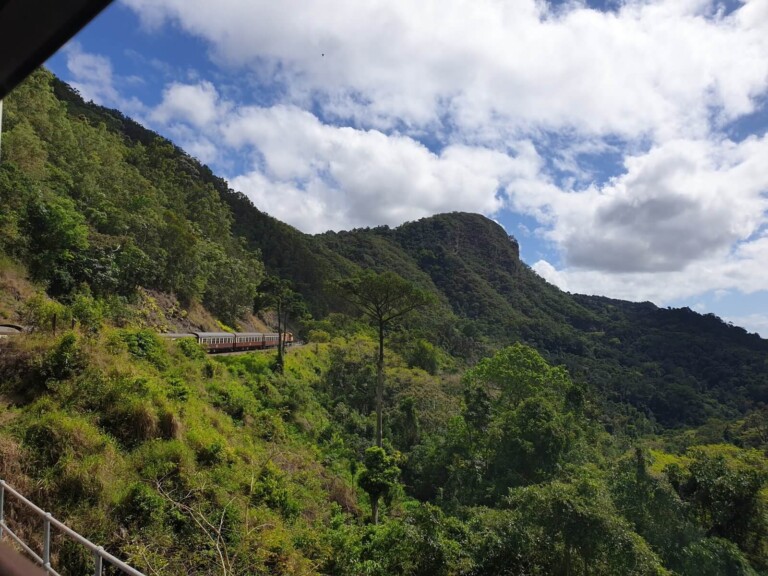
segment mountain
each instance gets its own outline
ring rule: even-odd
[[[456,213],[433,216],[392,229],[386,226],[309,236],[257,209],[250,200],[167,140],[116,111],[85,102],[73,89],[42,70],[22,84],[7,101],[0,189],[4,209],[0,215],[0,251],[26,265],[33,280],[46,284],[49,294],[67,300],[86,288],[94,296],[130,298],[137,286],[176,294],[182,303],[200,301],[228,324],[250,308],[260,280],[266,272],[291,280],[317,318],[346,307],[329,285],[362,269],[391,270],[438,296],[438,306],[418,319],[424,337],[456,356],[472,363],[495,348],[517,341],[536,347],[551,362],[564,364],[575,376],[592,384],[614,413],[631,406],[636,412],[629,420],[670,426],[700,424],[712,417],[729,418],[768,403],[767,342],[713,316],[591,296],[567,294],[545,281],[520,260],[518,243],[493,221],[476,214]]]
[[[768,570],[768,342],[712,315],[566,292],[547,283],[520,260],[518,243],[495,222],[477,214],[442,214],[398,226],[307,235],[266,214],[183,150],[114,110],[87,103],[71,88],[41,69],[7,98],[0,181],[0,318],[29,325],[32,333],[0,340],[0,476],[78,531],[150,574],[231,574],[471,576],[505,574],[640,575],[763,574]],[[185,329],[243,327],[269,284],[283,287],[288,280],[315,317],[293,325],[310,344],[289,352],[281,372],[270,354],[208,356],[192,339],[166,340],[156,335],[169,317]],[[435,304],[388,328],[383,376],[384,446],[372,448],[378,341],[333,285],[364,270],[393,271],[434,296]],[[72,542],[55,541],[53,559],[61,574],[82,574],[92,569],[92,556]],[[11,504],[4,518],[33,542],[40,527]],[[381,503],[382,523],[371,523],[373,501]]]
[[[456,213],[433,216],[392,229],[385,227],[319,235],[319,243],[363,267],[379,270],[391,269],[425,288],[437,291],[446,307],[467,330],[490,338],[499,345],[519,341],[532,345],[552,362],[566,365],[571,373],[593,384],[611,404],[630,404],[649,419],[667,426],[700,424],[713,417],[728,418],[768,403],[768,341],[722,321],[712,314],[702,315],[688,309],[664,309],[649,303],[634,303],[595,296],[567,294],[544,280],[520,260],[517,242],[492,220],[475,214]]]

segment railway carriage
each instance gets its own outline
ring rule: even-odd
[[[191,334],[197,337],[198,343],[211,352],[235,351],[235,343],[236,335],[231,333],[215,332],[201,332]]]
[[[237,333],[215,332],[197,332],[193,333],[168,333],[161,336],[172,339],[187,338],[195,338],[199,344],[211,353],[256,350],[277,347],[279,339],[278,333]],[[286,347],[294,342],[293,333],[287,332],[282,335]]]

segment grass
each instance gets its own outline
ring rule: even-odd
[[[360,511],[357,490],[345,464],[326,468],[321,448],[314,444],[314,433],[327,425],[328,417],[313,398],[310,386],[325,366],[325,350],[298,349],[288,354],[286,376],[271,374],[271,355],[259,354],[211,358],[190,352],[186,344],[162,341],[147,331],[107,328],[97,333],[29,336],[5,343],[0,359],[0,373],[14,376],[3,380],[0,395],[16,404],[0,417],[0,472],[10,483],[25,490],[26,495],[64,521],[146,572],[181,573],[222,573],[228,561],[238,566],[236,573],[313,574],[329,553],[323,534],[332,527],[330,501],[339,502],[352,521]],[[62,553],[63,573],[76,573],[82,559],[76,552]]]

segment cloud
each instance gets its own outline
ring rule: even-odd
[[[85,100],[91,100],[100,104],[114,104],[121,99],[114,85],[114,76],[111,61],[105,56],[88,53],[83,51],[79,43],[71,42],[65,48],[67,67],[75,80],[69,83],[77,90]]]
[[[522,211],[546,213],[550,223],[548,237],[562,249],[565,265],[559,270],[544,260],[536,263],[533,268],[546,279],[564,289],[633,300],[651,300],[660,304],[713,291],[734,291],[750,293],[768,289],[768,219],[766,215],[768,204],[768,136],[750,138],[742,142],[673,141],[654,148],[645,154],[625,159],[626,172],[602,187],[593,186],[582,192],[556,190],[544,196],[515,196],[513,201]]]
[[[445,125],[462,136],[490,139],[501,133],[569,129],[592,135],[618,134],[630,138],[649,136],[657,141],[707,135],[714,117],[722,123],[753,111],[768,82],[768,26],[764,0],[752,0],[725,16],[715,2],[706,0],[628,1],[612,12],[600,12],[574,2],[555,11],[548,3],[532,0],[493,1],[431,0],[415,3],[408,0],[378,0],[354,4],[337,0],[269,2],[265,0],[223,0],[213,3],[196,0],[125,0],[148,26],[156,28],[169,21],[210,44],[214,60],[224,66],[249,70],[264,81],[281,84],[297,103],[310,96],[339,118],[351,118],[367,127],[404,126],[411,128]]]
[[[247,193],[259,207],[307,232],[401,222],[448,210],[469,210],[494,215],[507,208],[532,216],[542,226],[536,230],[561,256],[541,259],[533,267],[540,275],[571,291],[666,302],[714,290],[756,291],[768,289],[766,240],[768,184],[768,137],[753,136],[738,142],[727,137],[729,123],[759,111],[768,98],[768,1],[745,0],[726,12],[716,0],[625,0],[604,13],[577,1],[558,5],[538,0],[424,0],[372,0],[368,2],[228,0],[212,3],[199,0],[122,0],[138,14],[148,31],[168,25],[202,39],[220,73],[234,75],[276,104],[267,108],[223,99],[234,94],[203,81],[168,85],[152,117],[198,154],[220,160],[224,153],[249,157],[250,165],[232,171],[231,184]],[[205,139],[194,138],[194,131],[205,127]]]
[[[260,165],[258,169],[231,179],[231,185],[249,195],[259,207],[305,231],[312,232],[382,224],[395,224],[451,209],[493,214],[503,206],[502,190],[513,182],[535,171],[540,160],[528,144],[522,142],[515,156],[484,148],[450,145],[437,154],[411,138],[401,135],[388,135],[376,130],[361,130],[324,124],[312,114],[292,106],[276,106],[271,108],[247,107],[230,116],[222,128],[224,141],[233,148],[251,147]]]
[[[104,106],[119,108],[126,113],[141,117],[146,107],[136,98],[123,98],[118,87],[122,84],[137,84],[137,79],[133,75],[123,78],[114,74],[111,60],[105,56],[84,51],[78,42],[74,41],[67,44],[63,50],[66,57],[67,68],[72,77],[69,82],[72,87],[76,89],[86,101],[91,101]]]
[[[163,91],[162,101],[152,112],[150,117],[155,122],[167,124],[177,120],[191,124],[199,129],[208,125],[219,117],[222,113],[218,106],[227,105],[219,102],[219,93],[211,82],[203,81],[196,84],[183,84],[175,82],[167,86]]]
[[[663,305],[720,290],[727,290],[743,294],[752,294],[768,290],[768,268],[764,265],[768,260],[768,235],[739,244],[728,254],[699,260],[690,264],[683,270],[666,271],[651,273],[637,272],[607,273],[597,270],[564,268],[559,270],[545,261],[537,262],[533,267],[541,276],[563,289],[578,293],[599,294],[621,299],[640,301],[648,300]]]
[[[581,269],[610,273],[680,272],[697,261],[731,257],[734,246],[752,237],[767,221],[765,213],[768,208],[768,167],[764,161],[768,154],[768,137],[752,138],[741,143],[679,140],[656,146],[646,153],[625,159],[625,172],[601,187],[592,186],[583,191],[549,189],[546,195],[527,195],[512,191],[512,203],[518,210],[534,214],[546,214],[551,227],[547,236],[561,247],[568,271]]]

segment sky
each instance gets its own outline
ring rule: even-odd
[[[568,292],[594,294],[712,313],[768,338],[768,0],[359,0],[117,0],[46,64],[87,99],[120,110],[178,144],[252,199],[258,208],[308,233],[387,224],[393,226],[441,212],[468,211],[492,217],[520,242],[522,259],[544,278]]]

